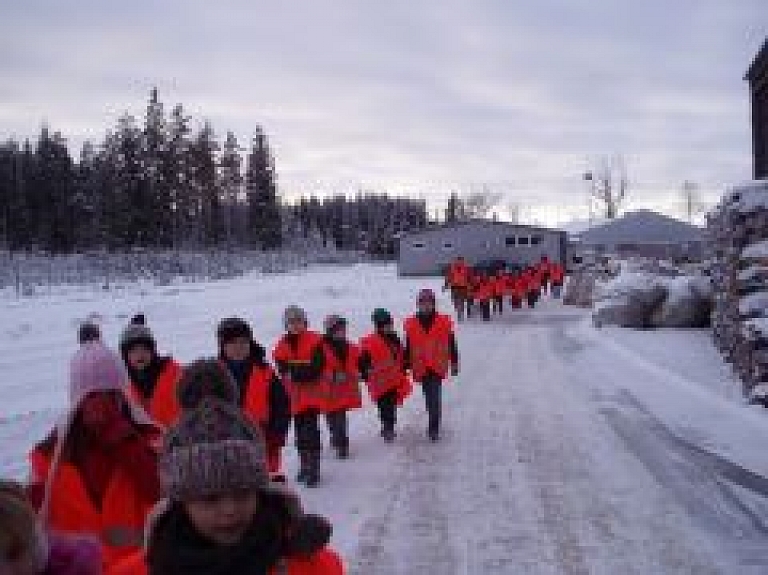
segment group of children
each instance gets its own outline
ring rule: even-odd
[[[565,279],[565,268],[561,263],[551,261],[545,256],[539,262],[513,271],[502,269],[492,272],[474,269],[460,256],[448,267],[445,278],[445,287],[450,290],[457,316],[460,321],[467,317],[471,317],[477,306],[484,321],[490,321],[492,314],[502,314],[504,309],[504,300],[508,299],[510,305],[514,310],[526,306],[534,308],[541,296],[551,290],[552,297],[559,298]]]
[[[0,567],[14,574],[43,573],[64,574],[109,572],[118,575],[202,573],[284,573],[290,575],[334,575],[344,572],[339,556],[327,546],[332,528],[325,518],[304,513],[297,495],[288,487],[281,472],[281,455],[292,420],[300,464],[297,481],[309,487],[319,485],[321,444],[320,417],[325,416],[335,454],[344,460],[350,454],[347,412],[362,407],[361,381],[378,408],[383,440],[390,443],[396,436],[397,408],[411,392],[413,382],[421,383],[428,414],[427,436],[434,442],[440,438],[442,382],[459,371],[458,351],[451,318],[437,311],[434,291],[424,288],[417,297],[417,312],[404,321],[405,342],[399,339],[391,313],[381,308],[372,313],[373,330],[357,343],[348,339],[346,319],[336,314],[326,317],[322,334],[311,330],[305,310],[290,305],[283,314],[285,332],[268,353],[255,339],[249,324],[240,318],[225,318],[217,326],[218,356],[182,366],[170,356],[162,356],[142,314],[135,316],[120,336],[118,355],[103,344],[97,324],[85,323],[79,331],[80,348],[70,364],[69,409],[60,422],[30,453],[31,479],[26,487],[0,483]],[[92,537],[96,549],[81,537]]]

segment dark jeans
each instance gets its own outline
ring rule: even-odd
[[[348,446],[349,442],[348,431],[347,414],[346,409],[332,412],[326,414],[326,420],[331,438],[331,445],[336,448]]]
[[[322,450],[321,434],[318,421],[319,413],[315,410],[309,410],[294,416],[295,445],[299,451],[307,451]]]
[[[431,432],[438,432],[441,418],[441,398],[442,384],[440,378],[434,374],[428,374],[421,382],[426,408],[428,415],[428,430]]]
[[[482,317],[484,321],[490,321],[491,317],[491,301],[485,300],[480,302],[481,311],[482,313]]]
[[[394,390],[386,393],[377,400],[380,420],[383,426],[384,427],[393,428],[396,422],[396,406],[397,392]]]
[[[501,296],[495,296],[493,299],[493,309],[494,313],[497,313],[502,314],[503,312],[503,297]]]

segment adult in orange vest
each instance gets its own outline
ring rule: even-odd
[[[339,555],[327,546],[330,537],[331,525],[304,514],[296,497],[282,485],[271,483],[267,469],[265,448],[258,429],[233,405],[206,399],[197,409],[185,414],[167,436],[162,459],[164,486],[168,499],[156,508],[149,526],[145,548],[111,570],[108,575],[180,575],[184,574],[229,575],[250,575],[256,573],[271,575],[343,575],[343,567]]]
[[[270,473],[279,474],[282,466],[282,451],[291,422],[290,400],[281,380],[267,361],[265,348],[255,341],[250,327],[241,317],[224,318],[217,327],[217,336],[220,360],[235,381],[238,392],[236,403],[263,432],[267,448],[267,457]]]
[[[462,256],[459,256],[450,264],[446,272],[445,283],[450,289],[452,302],[459,321],[463,321],[464,316],[470,293],[470,282],[471,270]]]
[[[491,303],[494,297],[495,291],[495,283],[493,278],[483,274],[480,274],[475,292],[475,299],[479,304],[482,315],[483,321],[490,321],[491,317]]]
[[[371,314],[375,331],[360,340],[360,351],[359,368],[362,379],[366,382],[370,397],[377,405],[382,428],[381,435],[387,443],[395,440],[396,432],[397,406],[402,404],[411,391],[412,387],[405,365],[405,350],[395,330],[392,316],[386,309],[378,308]]]
[[[126,366],[130,380],[130,396],[141,405],[154,421],[165,427],[171,426],[179,416],[180,411],[176,398],[176,385],[181,374],[181,367],[171,356],[158,356],[156,342],[151,331],[145,324],[144,314],[136,314],[120,336],[120,351]]]
[[[414,381],[421,383],[428,415],[427,435],[433,441],[439,440],[442,409],[442,381],[450,374],[456,376],[459,371],[459,361],[457,345],[450,316],[438,313],[436,309],[436,300],[434,292],[430,289],[421,289],[417,299],[417,313],[405,320],[404,329],[406,336],[406,365],[411,371]]]
[[[526,276],[526,295],[528,306],[533,309],[541,296],[541,277],[534,267],[527,270]]]
[[[541,283],[541,288],[542,292],[546,294],[551,280],[551,268],[552,264],[547,256],[542,256],[540,262],[537,264],[536,269],[540,277]]]
[[[347,320],[339,315],[332,314],[325,318],[323,342],[324,362],[323,377],[326,381],[329,391],[326,419],[331,438],[331,444],[340,460],[349,458],[349,441],[347,411],[363,407],[359,383],[359,348],[347,339]]]
[[[162,432],[142,409],[127,398],[127,375],[121,358],[98,341],[82,345],[70,364],[70,408],[48,437],[35,447],[30,454],[31,476],[30,495],[38,506],[42,523],[47,528],[57,532],[98,536],[101,541],[105,563],[109,565],[138,548],[141,543],[145,517],[160,495],[156,456]]]
[[[503,270],[498,270],[494,276],[490,279],[493,285],[493,313],[503,314],[503,301],[506,290],[507,280]]]
[[[273,358],[289,395],[291,403],[291,412],[294,418],[295,439],[300,458],[300,469],[296,480],[310,487],[316,487],[319,482],[320,463],[322,446],[319,424],[319,414],[327,412],[329,392],[327,381],[322,377],[325,364],[325,356],[322,346],[322,336],[308,329],[308,321],[305,311],[297,306],[289,306],[284,313],[284,324],[286,332],[277,343],[273,351]]]

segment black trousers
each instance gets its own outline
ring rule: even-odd
[[[331,445],[336,448],[348,446],[349,442],[348,433],[348,423],[346,410],[339,410],[325,414],[326,420],[331,438]]]
[[[491,317],[491,303],[488,299],[480,302],[481,311],[482,313],[482,317],[484,321],[490,321]]]
[[[318,451],[322,449],[321,433],[319,426],[319,412],[315,410],[309,410],[294,416],[295,446],[300,451]]]
[[[377,404],[379,413],[379,417],[383,427],[388,428],[394,428],[396,421],[396,406],[397,392],[392,390],[379,397]]]
[[[423,378],[421,384],[422,390],[425,400],[426,409],[428,414],[428,429],[431,433],[439,431],[442,407],[441,404],[442,385],[441,380],[436,374],[429,374]]]
[[[503,297],[501,296],[494,296],[493,301],[493,309],[494,313],[497,313],[502,314],[503,312]]]

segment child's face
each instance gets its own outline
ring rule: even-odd
[[[260,507],[258,492],[250,490],[205,497],[193,500],[188,500],[183,503],[186,514],[198,532],[219,546],[232,546],[238,543],[246,533]]]
[[[223,352],[226,359],[233,361],[244,361],[249,357],[251,349],[251,343],[248,337],[240,336],[223,344]]]
[[[126,353],[126,362],[131,369],[142,370],[149,366],[153,358],[153,354],[152,349],[143,344],[137,344],[129,348]]]

